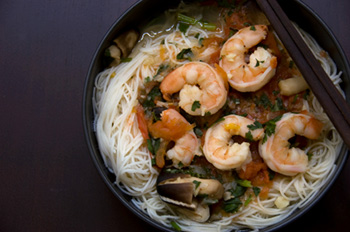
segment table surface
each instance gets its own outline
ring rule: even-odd
[[[0,101],[2,110],[0,124],[1,128],[0,137],[0,231],[155,231],[150,226],[127,210],[110,191],[99,175],[90,156],[84,136],[82,118],[82,106],[83,88],[88,68],[96,47],[115,20],[137,0],[73,0],[51,1],[2,0],[0,4],[0,60],[1,86]],[[339,231],[348,226],[350,206],[350,162],[348,161],[333,186],[317,204],[302,217],[283,229],[283,231]],[[346,53],[350,58],[350,47],[349,42],[350,0],[304,0],[326,23],[332,30]]]

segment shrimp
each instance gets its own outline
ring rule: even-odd
[[[160,86],[160,89],[165,100],[170,100],[170,95],[179,91],[179,106],[191,115],[199,115],[203,116],[207,113],[215,114],[225,103],[227,96],[227,91],[225,83],[226,77],[225,72],[216,71],[214,68],[207,64],[202,62],[189,62],[178,68],[173,71],[165,77]]]
[[[323,125],[321,122],[311,115],[304,112],[298,114],[292,113],[285,113],[280,120],[276,122],[275,133],[268,138],[266,142],[260,141],[259,146],[259,150],[260,154],[270,169],[287,176],[293,176],[299,173],[302,173],[306,171],[308,163],[308,157],[302,149],[294,147],[290,148],[290,143],[287,141],[295,135],[295,134],[303,136],[309,139],[317,139],[322,131]]]
[[[275,75],[277,64],[277,58],[270,53],[269,50],[259,47],[250,55],[248,64],[245,60],[246,55],[250,49],[266,38],[268,29],[266,25],[256,25],[254,26],[246,27],[240,30],[228,40],[226,42],[221,50],[221,59],[219,64],[227,73],[229,84],[235,89],[241,92],[253,92],[263,87]]]
[[[154,138],[162,138],[168,141],[174,141],[176,145],[166,152],[167,158],[171,159],[176,167],[180,162],[185,166],[189,166],[195,155],[200,155],[199,142],[193,130],[193,125],[190,124],[179,112],[174,109],[166,109],[161,114],[161,120],[149,125],[150,132]]]
[[[252,160],[251,155],[250,147],[250,143],[244,142],[240,144],[230,141],[233,135],[239,135],[246,138],[247,132],[251,134],[253,140],[258,140],[264,137],[264,130],[261,128],[253,130],[248,129],[248,125],[254,124],[254,121],[245,117],[236,115],[229,115],[224,117],[224,120],[210,127],[206,133],[205,138],[203,149],[204,154],[207,160],[211,163],[217,168],[221,170],[228,170],[241,167],[248,163]]]

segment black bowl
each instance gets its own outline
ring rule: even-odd
[[[130,8],[114,23],[98,46],[91,63],[84,87],[83,104],[83,119],[85,135],[92,158],[100,174],[107,185],[117,198],[130,210],[136,215],[154,227],[164,231],[174,231],[166,227],[150,218],[149,216],[140,210],[131,203],[131,197],[123,193],[114,183],[115,179],[115,175],[108,171],[101,156],[93,127],[94,118],[92,104],[92,96],[95,78],[105,67],[103,63],[103,55],[104,51],[115,37],[126,30],[133,28],[138,28],[140,22],[146,22],[167,9],[175,7],[179,4],[180,0],[165,1],[161,0],[141,0]],[[350,71],[349,64],[339,44],[329,28],[312,10],[300,1],[295,0],[289,1],[279,1],[282,7],[291,19],[297,23],[300,27],[312,35],[317,41],[330,55],[335,62],[338,68],[342,73],[343,82],[342,87],[346,95],[350,97],[350,87],[349,83]],[[329,180],[317,194],[314,199],[302,208],[296,210],[287,218],[275,224],[262,229],[259,231],[273,231],[281,228],[307,212],[329,189],[341,171],[348,156],[348,151],[344,144],[341,150],[338,158],[336,161],[337,169]]]

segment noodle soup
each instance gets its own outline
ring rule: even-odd
[[[334,163],[342,143],[341,139],[303,79],[297,68],[264,16],[253,3],[244,1],[240,4],[197,3],[189,4],[181,3],[178,8],[168,11],[141,29],[130,53],[118,43],[118,38],[111,44],[106,53],[110,59],[107,68],[96,77],[94,95],[95,129],[100,151],[105,164],[116,177],[116,183],[124,192],[132,197],[132,202],[156,221],[168,227],[180,228],[184,231],[228,231],[234,229],[249,228],[254,230],[274,224],[289,216],[294,210],[307,204],[324,184],[335,170]],[[329,57],[306,32],[299,29],[330,77],[338,84],[340,80],[340,74]],[[314,130],[313,137],[294,127],[299,123]],[[276,135],[284,135],[286,131],[294,134],[278,140]],[[282,162],[297,163],[291,168],[283,166]],[[262,37],[257,42],[251,41],[255,35]],[[179,197],[185,191],[186,197]]]

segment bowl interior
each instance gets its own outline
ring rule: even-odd
[[[180,0],[167,1],[157,0],[141,0],[130,8],[114,23],[98,46],[91,63],[85,83],[83,99],[83,121],[86,139],[93,161],[101,176],[107,185],[119,200],[136,215],[153,226],[164,231],[174,231],[156,222],[137,208],[131,202],[131,197],[125,194],[114,184],[115,180],[115,175],[109,172],[104,163],[99,151],[98,145],[93,127],[94,119],[92,102],[92,98],[95,76],[105,68],[102,61],[104,51],[115,37],[126,30],[139,27],[139,22],[146,22],[167,9],[175,7],[179,4]],[[342,86],[347,96],[350,96],[349,76],[350,74],[349,65],[343,52],[339,44],[329,29],[315,13],[300,1],[294,0],[292,1],[279,1],[282,7],[291,19],[314,37],[318,42],[330,55],[337,64],[338,70],[342,71],[342,76],[343,82]],[[344,145],[336,162],[338,169],[310,203],[292,213],[289,217],[278,223],[260,230],[263,231],[270,231],[278,229],[300,216],[313,206],[323,195],[329,188],[339,174],[348,156],[347,150]]]

